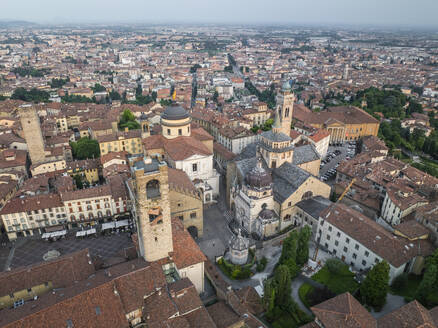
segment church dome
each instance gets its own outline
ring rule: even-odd
[[[271,187],[272,182],[272,178],[270,173],[263,168],[261,161],[261,159],[259,159],[257,165],[248,172],[246,176],[246,181],[247,185],[251,188],[262,189],[266,188]]]
[[[180,120],[185,119],[189,117],[189,113],[182,107],[178,105],[174,104],[171,104],[173,105],[167,107],[164,111],[161,116],[162,119],[169,120]]]

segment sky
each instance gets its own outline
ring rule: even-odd
[[[438,27],[438,0],[69,0],[0,0],[0,20],[25,20],[35,22],[56,24],[81,22],[88,23],[182,23],[270,24],[353,25],[427,27]]]

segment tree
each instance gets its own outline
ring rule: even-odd
[[[107,91],[106,90],[106,88],[100,84],[98,83],[97,83],[93,86],[95,87],[90,88],[92,89],[94,93],[101,92]]]
[[[57,89],[62,88],[62,86],[69,82],[69,78],[65,79],[59,79],[53,78],[50,83],[51,88],[55,88]]]
[[[363,302],[377,309],[381,309],[386,301],[386,296],[389,289],[389,272],[390,268],[388,263],[385,260],[374,265],[372,269],[370,270],[360,288],[360,294],[362,298]]]
[[[13,95],[12,93],[11,99],[17,99],[25,101],[29,101],[38,103],[39,102],[48,102],[50,97],[49,93],[45,91],[39,90],[35,88],[33,88],[29,91],[24,88],[20,87],[20,88],[15,89]]]
[[[304,226],[300,231],[298,237],[296,260],[296,263],[300,266],[304,265],[308,261],[309,255],[309,248],[308,244],[310,239],[311,234],[311,230],[309,226]]]
[[[435,283],[437,279],[437,266],[433,264],[429,264],[431,265],[428,265],[423,277],[423,278],[419,286],[416,294],[416,298],[424,305],[427,306],[428,304],[427,299],[431,292],[435,287]]]
[[[75,183],[77,188],[79,189],[83,189],[84,185],[83,184],[81,175],[77,174],[73,176],[73,179]]]
[[[290,273],[288,267],[284,265],[279,265],[276,269],[274,273],[274,281],[276,288],[276,296],[275,300],[275,304],[281,307],[287,305],[291,297],[291,278]]]
[[[113,100],[121,100],[122,98],[121,96],[117,91],[113,90],[109,93],[109,95],[112,101]]]
[[[190,73],[196,73],[197,69],[202,67],[198,64],[196,64],[190,68]]]
[[[100,156],[100,150],[98,142],[96,140],[88,138],[89,137],[82,137],[84,138],[80,138],[77,142],[72,142],[70,143],[71,145],[74,158],[79,159],[87,159],[96,158]]]
[[[275,303],[276,291],[273,281],[267,281],[264,286],[264,295],[262,301],[262,303],[266,312],[266,317],[267,315],[268,320],[272,320],[274,316],[273,313],[275,307]]]
[[[123,129],[127,128],[130,130],[138,129],[140,128],[140,124],[136,121],[134,114],[128,109],[126,109],[122,114],[119,124],[119,128],[125,130]]]
[[[217,103],[218,101],[218,97],[219,95],[217,91],[215,91],[213,95],[213,101]]]

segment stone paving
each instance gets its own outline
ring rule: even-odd
[[[203,237],[196,240],[199,245],[201,249],[209,259],[214,260],[215,256],[223,255],[224,252],[232,235],[222,211],[219,209],[218,205],[211,205],[209,208],[204,210],[204,228]]]
[[[40,239],[30,238],[23,239],[16,243],[15,251],[10,265],[11,269],[36,263],[43,261],[43,255],[50,250],[58,250],[62,256],[88,247],[92,256],[100,255],[103,259],[115,256],[125,248],[133,246],[129,233],[121,233],[115,235],[92,237],[87,237],[83,239],[78,239],[74,237],[70,237],[52,242],[45,241]],[[0,249],[0,270],[4,270],[7,258],[9,255],[10,250],[9,245]]]

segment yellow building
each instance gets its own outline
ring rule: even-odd
[[[78,160],[67,163],[67,173],[72,177],[79,174],[85,178],[90,185],[99,181],[99,159],[88,159],[86,160]]]
[[[107,135],[103,135],[96,138],[99,143],[100,151],[101,155],[107,154],[110,152],[114,152],[125,151],[132,155],[144,153],[143,152],[141,140],[141,130],[132,130],[128,131],[114,133]]]
[[[327,130],[330,134],[330,144],[344,143],[342,142],[357,140],[365,136],[377,136],[379,128],[379,121],[363,110],[357,107],[351,106],[344,106],[332,107],[318,113],[313,112],[303,106],[296,106],[293,117],[295,121],[298,121],[315,128]]]
[[[202,198],[185,172],[181,170],[169,168],[168,170],[169,176],[169,198],[170,202],[171,216],[177,218],[183,222],[184,227],[190,232],[193,237],[202,237],[203,233],[203,203]]]
[[[61,170],[64,170],[66,167],[66,162],[63,158],[62,160],[57,160],[45,162],[37,164],[31,165],[31,168],[30,168],[32,176],[53,172]]]

